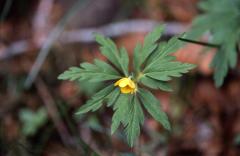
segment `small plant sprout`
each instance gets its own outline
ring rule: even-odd
[[[168,118],[165,112],[161,109],[159,100],[147,89],[160,89],[164,91],[171,91],[171,86],[166,82],[172,79],[172,77],[180,77],[182,74],[187,72],[196,66],[192,64],[178,62],[175,57],[170,54],[174,53],[181,45],[181,41],[176,37],[171,38],[168,42],[157,43],[164,29],[162,25],[157,27],[145,37],[143,45],[137,44],[134,50],[133,63],[133,71],[129,71],[129,59],[128,54],[125,48],[118,49],[113,41],[98,34],[96,36],[96,41],[101,45],[100,49],[102,54],[108,59],[111,64],[105,62],[97,59],[94,60],[94,63],[81,63],[79,67],[73,67],[61,74],[58,78],[62,80],[86,80],[90,82],[97,82],[101,83],[106,80],[108,85],[98,92],[79,109],[75,114],[82,114],[91,111],[96,111],[105,103],[107,107],[112,107],[114,112],[112,119],[111,131],[112,135],[118,128],[122,124],[125,129],[127,140],[130,146],[133,146],[140,133],[140,127],[144,122],[144,114],[142,108],[143,106],[150,115],[160,123],[161,123],[164,128],[170,130],[171,128]]]

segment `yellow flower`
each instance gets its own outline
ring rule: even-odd
[[[133,94],[136,90],[136,86],[135,83],[130,79],[132,78],[123,77],[125,78],[122,78],[116,82],[115,82],[114,86],[119,86],[121,93],[127,94],[129,93]]]

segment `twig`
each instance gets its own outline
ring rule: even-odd
[[[54,1],[55,0],[43,0],[39,1],[38,9],[37,10],[33,20],[33,37],[34,43],[36,43],[38,45],[42,45],[42,44],[47,37],[48,32],[50,27],[49,22],[50,21],[49,19],[52,9]]]
[[[53,3],[55,1],[51,0],[41,0],[39,3],[39,5],[35,16],[33,22],[33,27],[34,31],[38,31],[38,29],[42,29],[46,28],[46,27],[48,20],[50,14],[52,9]]]
[[[85,28],[77,30],[66,31],[59,37],[59,41],[63,44],[76,43],[90,43],[95,42],[93,34],[95,32],[103,34],[104,36],[111,37],[117,37],[130,33],[146,33],[150,31],[157,24],[159,24],[159,22],[151,20],[131,20],[127,21],[124,21],[110,24],[96,28]],[[31,48],[39,49],[40,45],[36,45],[30,46],[30,43],[26,40],[21,40],[23,41],[18,41],[12,44],[7,48],[1,51],[0,52],[0,60],[3,60],[7,58],[27,52]],[[163,35],[170,36],[178,34],[185,32],[188,28],[188,25],[181,23],[173,23],[169,22],[171,23],[166,23],[166,29]]]
[[[43,45],[35,62],[31,69],[31,70],[24,84],[25,88],[29,88],[34,81],[39,71],[53,44],[57,39],[64,29],[69,20],[74,16],[85,1],[79,0],[73,5],[73,6],[67,13],[59,22],[56,26],[50,33],[48,37]]]
[[[26,40],[20,40],[22,41],[18,41],[11,44],[8,48],[4,49],[1,51],[0,52],[0,60],[4,60],[12,57],[13,56],[14,56],[24,53],[30,49],[30,43]]]
[[[113,37],[121,36],[126,34],[133,33],[138,33],[138,32],[142,33],[146,33],[152,30],[156,25],[160,24],[160,23],[156,21],[150,20],[134,19],[136,20],[133,20],[118,22],[110,24],[97,28],[89,28],[77,30],[68,31],[64,32],[60,39],[61,42],[66,43],[78,42],[87,43],[93,42],[95,41],[93,33],[100,33],[104,35],[104,36]],[[187,30],[188,26],[187,25],[182,23],[171,22],[164,25],[166,25],[166,29],[164,33],[164,35],[170,36],[182,33]]]
[[[66,145],[71,145],[72,143],[71,137],[64,123],[61,119],[58,113],[58,109],[57,109],[54,101],[50,93],[49,92],[47,87],[42,80],[38,79],[40,80],[36,81],[36,86],[38,93],[42,99],[45,105],[48,112],[49,116],[52,120],[61,138],[62,142]]]
[[[70,146],[78,148],[79,142],[83,150],[85,156],[87,154],[90,152],[94,155],[99,156],[95,150],[87,144],[80,138],[76,137],[78,136],[73,137],[67,129],[66,127],[67,127],[61,119],[61,118],[59,115],[59,113],[53,98],[48,90],[48,89],[44,82],[40,79],[38,79],[35,84],[36,84],[36,86],[38,93],[42,99],[45,105],[48,112],[49,116],[52,120],[61,138],[62,142],[66,145],[70,145]]]
[[[159,22],[151,20],[132,20],[128,21],[119,22],[96,28],[88,28],[77,30],[68,31],[64,32],[60,39],[61,43],[65,43],[66,44],[76,42],[89,43],[94,42],[93,32],[101,33],[106,36],[111,37],[115,37],[130,33],[138,33],[136,32],[146,33],[153,29]],[[52,45],[58,37],[64,28],[65,24],[60,24],[66,22],[64,19],[64,22],[60,22],[58,26],[51,32],[48,38],[45,43],[41,49],[37,58],[30,72],[26,81],[25,82],[25,86],[28,87],[30,86],[36,77]],[[31,46],[31,44],[27,40],[23,40],[14,43],[7,48],[0,52],[0,60],[2,60],[17,55],[21,54],[27,51],[31,48],[35,48],[38,49],[40,45],[35,45]],[[174,23],[166,23],[166,29],[164,35],[170,36],[181,33],[187,30],[188,26],[185,24],[172,22]]]

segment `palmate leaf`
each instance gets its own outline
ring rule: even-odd
[[[140,84],[141,83],[146,86],[152,89],[159,89],[164,91],[168,91],[171,92],[172,90],[169,84],[166,82],[153,79],[150,77],[146,76],[142,76],[140,80]]]
[[[164,64],[166,65],[158,68],[160,69],[153,70],[149,70],[151,71],[144,73],[145,76],[148,76],[154,79],[162,81],[167,81],[171,80],[171,77],[180,77],[183,73],[187,73],[187,72],[195,67],[195,65],[186,63],[174,62],[169,62]]]
[[[167,42],[163,42],[159,43],[157,48],[153,51],[147,60],[145,66],[145,68],[148,67],[155,63],[156,62],[158,63],[162,61],[161,59],[167,56],[168,60],[170,58],[173,60],[176,58],[172,56],[168,56],[171,54],[177,51],[183,44],[184,43],[177,38],[181,37],[185,36],[183,35],[185,34],[181,35],[177,37],[173,37]],[[147,69],[143,69],[145,70]]]
[[[228,67],[233,68],[236,66],[237,60],[236,43],[235,39],[233,37],[229,37],[229,41],[230,43],[222,45],[220,49],[217,52],[217,53],[214,58],[211,65],[215,70],[214,75],[215,84],[218,88],[219,87],[223,84],[224,79],[226,76],[228,72]]]
[[[114,114],[112,118],[111,133],[113,134],[117,129],[120,125],[122,123],[125,128],[125,132],[127,137],[127,140],[130,146],[133,146],[136,139],[139,136],[140,132],[140,125],[142,125],[144,121],[144,115],[139,101],[137,97],[137,96],[130,95],[126,94],[120,94],[119,98],[117,100],[114,105],[113,109],[115,110]]]
[[[153,59],[151,63],[147,64],[143,71],[143,73],[145,73],[158,70],[161,69],[166,69],[164,68],[169,67],[173,68],[176,66],[172,66],[171,62],[176,60],[177,59],[173,56],[164,56],[166,57],[161,57]]]
[[[140,60],[139,62],[140,53],[142,46],[140,43],[137,43],[134,49],[133,63],[133,67],[135,71],[135,73],[138,73],[140,70]]]
[[[205,32],[210,32],[212,38],[209,38],[209,42],[213,44],[220,45],[220,47],[217,51],[213,60],[211,64],[214,70],[214,74],[215,86],[220,87],[223,83],[224,79],[228,72],[229,68],[233,68],[236,66],[237,54],[237,50],[236,46],[240,41],[240,21],[239,23],[240,15],[240,0],[217,0],[219,1],[213,0],[207,0],[203,1],[199,4],[200,9],[203,9],[204,13],[196,18],[193,22],[192,30],[187,33],[186,38],[191,39],[196,39],[202,36]]]
[[[94,64],[88,63],[84,63],[80,64],[80,67],[70,67],[69,70],[66,71],[60,75],[59,75],[58,79],[65,80],[71,80],[69,81],[78,80],[87,80],[91,82],[102,82],[102,81],[118,79],[121,77],[119,73],[110,65],[100,60],[95,59],[94,62]]]
[[[139,89],[139,97],[141,102],[152,117],[163,125],[163,127],[169,130],[171,129],[171,127],[167,116],[165,112],[163,112],[160,106],[160,104],[158,100],[152,94],[152,93],[144,89]]]
[[[140,124],[141,126],[144,122],[144,112],[143,114],[142,108],[139,101],[137,96],[134,96],[133,99],[129,105],[130,105],[130,111],[127,115],[128,122],[127,123],[125,130],[127,137],[128,144],[132,147],[134,144],[134,143],[140,134]]]
[[[216,54],[215,55],[213,60],[212,61],[211,65],[214,69],[214,76],[215,84],[218,88],[219,87],[223,84],[224,78],[226,77],[229,68],[233,68],[236,66],[237,62],[237,56],[236,45],[239,39],[238,40],[239,37],[235,35],[238,33],[231,31],[235,29],[228,29],[222,28],[221,31],[216,32],[213,38],[213,41],[216,42],[221,42],[223,43],[219,49],[218,49]],[[230,27],[234,27],[234,25],[233,23]],[[235,25],[236,28],[238,26],[236,25]],[[224,40],[222,39],[223,37],[224,39]]]
[[[101,90],[97,93],[94,95],[93,96],[90,100],[88,100],[86,104],[85,104],[77,110],[76,114],[78,115],[81,114],[91,111],[95,111],[100,108],[103,104],[103,102],[110,93],[114,90],[114,86],[113,85],[109,85],[109,86]]]
[[[107,100],[107,107],[109,107],[113,105],[117,100],[120,95],[120,91],[119,88],[115,88],[106,98]]]
[[[125,48],[121,48],[119,53],[116,45],[115,44],[112,40],[103,36],[99,34],[96,34],[95,37],[96,37],[96,41],[101,45],[101,49],[100,47],[101,52],[104,56],[108,58],[109,61],[113,64],[126,76],[128,76],[128,68],[129,60],[127,52]]]
[[[140,68],[142,64],[143,64],[153,51],[157,48],[158,44],[156,43],[158,39],[159,40],[164,29],[164,26],[163,25],[159,26],[158,26],[151,32],[145,37],[143,46],[142,46],[139,44],[137,44],[135,49],[134,52],[134,61],[133,59],[134,68],[136,72],[140,71]]]
[[[128,94],[120,94],[119,98],[116,101],[113,107],[114,112],[115,111],[112,118],[111,133],[112,135],[115,132],[122,122],[125,126],[127,124],[128,120],[127,116],[130,112],[131,108],[130,105],[131,107],[131,101],[133,97],[132,95]]]
[[[216,54],[213,60],[211,66],[215,68],[214,77],[216,87],[217,86],[221,86],[223,83],[225,77],[226,77],[228,70],[228,63],[227,59],[226,54],[223,50],[219,50],[217,55]]]
[[[154,89],[159,88],[166,91],[166,90],[170,90],[168,86],[167,85],[162,82],[171,80],[172,77],[179,77],[184,73],[188,72],[191,69],[195,67],[196,66],[191,64],[185,63],[183,63],[175,61],[177,57],[171,56],[169,55],[173,53],[182,45],[182,42],[175,37],[173,37],[167,42],[163,42],[159,44],[157,49],[154,50],[147,60],[145,64],[145,66],[142,72],[142,76],[139,78],[140,82],[146,86]]]
[[[184,35],[183,33],[183,35],[172,37],[167,43],[166,42],[164,46],[160,44],[159,45],[159,46],[163,46],[159,51],[157,48],[157,51],[154,52],[158,54],[155,58],[160,58],[171,54],[175,52],[181,47],[183,43],[177,38],[185,36]]]
[[[172,56],[168,56],[159,55],[159,56],[152,60],[152,62],[147,65],[143,71],[143,76],[147,76],[153,79],[161,81],[167,81],[171,80],[171,77],[180,77],[182,74],[187,72],[195,67],[195,65],[191,64],[178,62],[174,61],[175,59],[176,58]],[[140,79],[141,82],[141,78],[143,78],[142,76]],[[161,50],[159,53],[161,54]]]

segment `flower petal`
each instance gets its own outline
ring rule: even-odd
[[[122,88],[127,86],[128,84],[129,86],[130,79],[128,78],[122,78],[118,85],[120,85],[118,86]]]
[[[120,89],[121,91],[121,93],[125,93],[126,94],[134,92],[133,91],[133,89],[127,86],[125,87]]]
[[[133,89],[137,88],[136,87],[135,83],[131,80],[130,79],[128,86],[132,88]]]
[[[118,86],[122,79],[118,80],[118,81],[114,83],[114,86]]]

